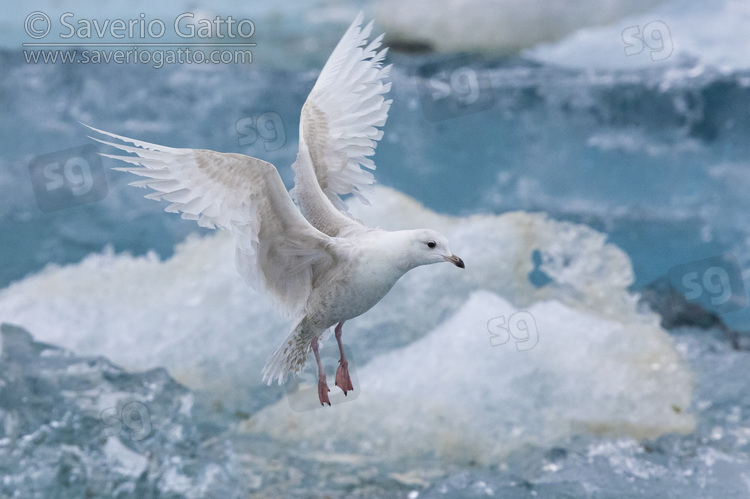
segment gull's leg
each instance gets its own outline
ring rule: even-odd
[[[326,404],[331,405],[328,395],[329,389],[326,381],[326,377],[319,354],[318,348],[319,346],[317,337],[312,339],[311,345],[318,367],[318,391],[319,399],[322,405]]]
[[[335,327],[335,335],[340,352],[340,359],[336,374],[335,385],[341,388],[346,396],[348,391],[353,391],[353,387],[348,370],[348,362],[346,359],[342,342],[342,333],[343,321]]]

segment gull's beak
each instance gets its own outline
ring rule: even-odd
[[[462,259],[454,254],[453,254],[449,257],[444,257],[446,261],[452,263],[458,267],[464,269],[465,265]]]

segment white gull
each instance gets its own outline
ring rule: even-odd
[[[346,393],[353,389],[341,340],[343,323],[368,311],[385,296],[402,275],[418,266],[447,261],[463,269],[463,261],[449,250],[447,238],[434,230],[423,229],[392,232],[368,227],[349,215],[340,196],[350,195],[367,202],[360,189],[375,182],[371,173],[361,168],[376,168],[370,158],[381,136],[391,102],[382,96],[390,90],[390,83],[384,83],[391,66],[381,66],[387,49],[379,50],[383,34],[368,43],[372,22],[362,29],[361,13],[348,29],[329,58],[302,109],[299,130],[299,153],[293,165],[296,186],[289,195],[274,165],[242,154],[160,146],[92,128],[96,132],[132,145],[93,139],[136,156],[102,155],[134,165],[118,169],[147,178],[130,184],[155,190],[147,198],[172,202],[165,211],[181,213],[182,218],[196,220],[200,226],[230,230],[236,238],[236,268],[253,288],[266,291],[292,320],[293,330],[269,359],[263,370],[263,381],[283,383],[288,373],[299,373],[312,349],[318,365],[318,393],[321,404],[330,404],[326,377],[318,354],[320,339],[333,325],[341,356],[334,383]]]

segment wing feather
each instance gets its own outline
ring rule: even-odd
[[[293,167],[295,171],[295,187],[292,194],[304,215],[316,228],[329,235],[337,235],[343,228],[356,223],[349,216],[341,196],[352,194],[367,204],[362,189],[375,182],[373,175],[362,168],[374,170],[376,164],[369,158],[384,133],[378,128],[385,124],[391,102],[382,96],[390,90],[391,85],[383,81],[388,75],[391,67],[381,65],[388,49],[380,50],[383,34],[367,43],[373,26],[372,22],[361,28],[363,14],[359,14],[343,36],[331,55],[306,101],[301,114],[299,154]]]
[[[103,156],[122,161],[132,166],[116,168],[145,178],[130,184],[154,190],[145,197],[150,199],[170,201],[165,211],[181,213],[182,218],[196,220],[200,226],[212,228],[218,227],[232,231],[236,241],[236,261],[239,272],[254,288],[268,290],[283,312],[293,317],[300,315],[312,290],[314,280],[327,273],[332,267],[335,255],[331,239],[308,223],[294,205],[275,167],[269,163],[244,155],[193,149],[172,148],[144,142],[88,127],[92,130],[120,142],[114,142],[92,137],[99,142],[135,156],[102,154]]]

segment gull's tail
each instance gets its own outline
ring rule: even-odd
[[[276,378],[279,385],[285,382],[288,373],[297,374],[302,370],[305,364],[307,356],[311,348],[311,343],[313,338],[318,335],[318,331],[310,328],[306,316],[300,322],[269,358],[263,370],[263,381],[270,385]]]

